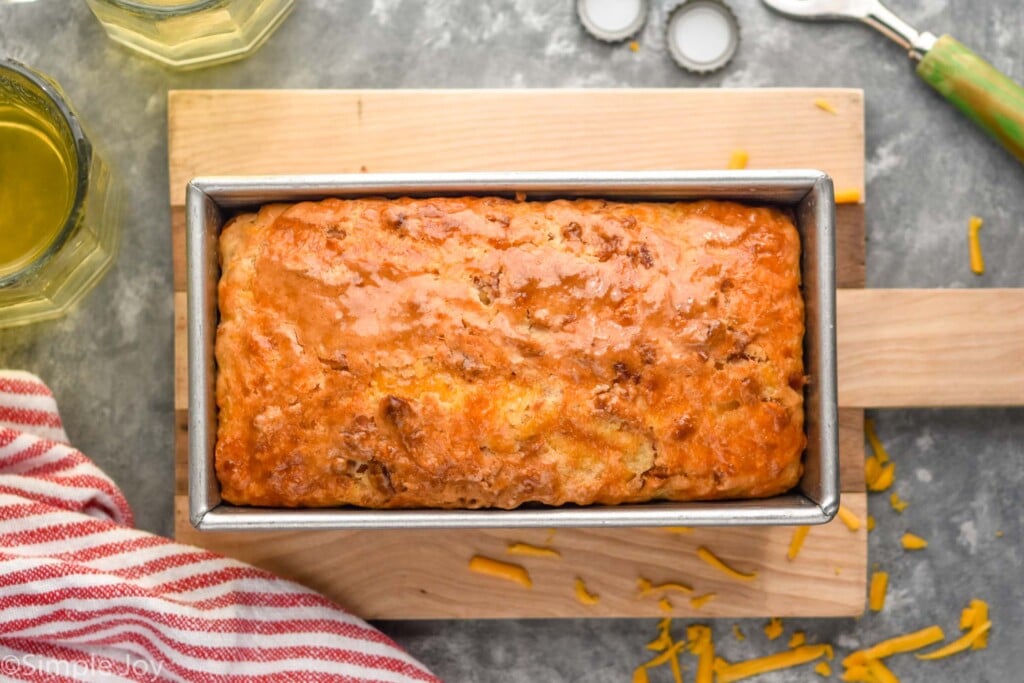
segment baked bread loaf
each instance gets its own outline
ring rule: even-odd
[[[266,207],[231,220],[220,236],[219,325],[216,338],[218,425],[215,466],[224,500],[234,504],[295,507],[352,505],[373,508],[511,508],[532,502],[552,505],[763,497],[787,491],[799,480],[805,439],[803,427],[803,302],[800,289],[800,238],[790,218],[780,210],[718,201],[679,203],[616,203],[598,200],[532,202],[485,198],[335,200]]]

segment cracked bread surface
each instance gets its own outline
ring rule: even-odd
[[[619,203],[594,199],[535,202],[486,197],[420,199],[373,198],[269,205],[231,220],[221,233],[216,395],[219,412],[215,464],[223,499],[233,504],[284,507],[361,506],[371,508],[512,508],[525,504],[600,504],[766,497],[792,489],[802,472],[804,307],[800,287],[800,243],[790,216],[777,209],[720,201]]]

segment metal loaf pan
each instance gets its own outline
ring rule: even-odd
[[[835,326],[834,197],[831,179],[822,172],[809,170],[774,171],[642,172],[515,172],[423,174],[372,174],[196,178],[187,187],[188,351],[189,397],[189,494],[191,522],[201,530],[366,529],[420,528],[801,525],[824,523],[834,517],[839,505]],[[796,490],[770,499],[682,503],[664,502],[617,506],[525,507],[513,510],[371,510],[355,508],[305,509],[271,509],[233,506],[222,501],[213,465],[217,426],[214,344],[217,322],[218,234],[230,214],[271,202],[294,202],[328,197],[407,196],[414,197],[484,195],[512,197],[523,191],[532,199],[592,197],[614,200],[682,200],[704,198],[727,199],[792,207],[802,240],[803,290],[806,304],[805,369],[811,379],[805,394],[807,442],[804,474]]]

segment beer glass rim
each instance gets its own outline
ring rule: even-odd
[[[189,13],[199,9],[204,9],[222,2],[224,0],[195,0],[175,6],[169,6],[143,0],[99,0],[114,7],[147,12],[153,14],[162,14],[173,15]]]
[[[76,174],[73,203],[63,225],[55,238],[45,251],[23,267],[0,278],[0,287],[8,286],[35,273],[61,249],[79,222],[84,211],[89,184],[89,177],[92,155],[92,147],[82,128],[80,121],[59,89],[48,77],[13,59],[0,57],[0,73],[11,72],[27,81],[31,87],[37,90],[36,94],[50,101],[63,120],[70,134],[72,145],[71,151],[76,161]]]

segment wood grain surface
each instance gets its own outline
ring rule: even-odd
[[[680,536],[653,529],[560,529],[549,541],[564,554],[561,560],[507,557],[504,546],[510,541],[548,542],[547,530],[484,530],[359,532],[197,532],[187,516],[187,371],[185,351],[184,187],[198,175],[483,170],[627,170],[724,168],[733,149],[749,152],[751,168],[817,168],[832,174],[837,188],[864,190],[864,111],[861,91],[829,89],[707,90],[397,91],[172,91],[169,95],[170,188],[175,274],[176,538],[254,563],[318,589],[360,615],[373,619],[662,616],[656,600],[636,595],[636,578],[690,583],[698,594],[714,592],[716,597],[696,611],[685,596],[670,596],[673,614],[711,616],[832,616],[860,614],[866,597],[867,531],[851,532],[838,521],[812,529],[800,555],[792,563],[785,558],[792,528],[754,527],[697,530]],[[863,519],[866,513],[863,473],[862,409],[840,410],[841,476],[844,504]],[[841,288],[864,286],[864,241],[863,204],[838,207],[837,279]],[[534,579],[533,591],[467,571],[468,560],[475,553],[522,561]],[[695,550],[702,543],[741,569],[758,571],[755,581],[740,583],[697,560]],[[577,575],[602,598],[597,606],[577,603],[571,589]],[[814,99],[826,99],[837,108],[835,115],[814,107]]]

